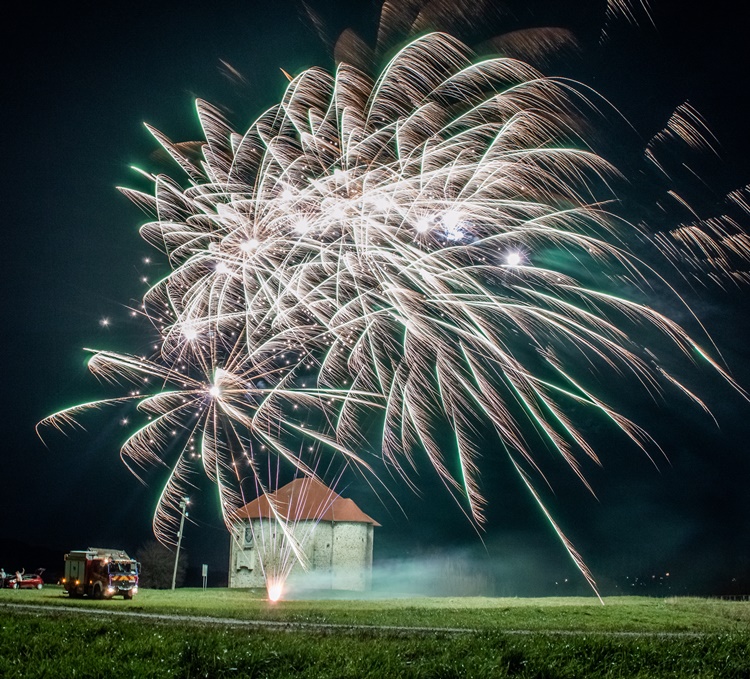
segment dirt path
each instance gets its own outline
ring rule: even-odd
[[[478,629],[472,628],[426,627],[300,622],[289,622],[258,620],[246,620],[205,616],[111,610],[97,608],[11,603],[2,602],[0,606],[0,613],[4,610],[29,613],[40,613],[58,615],[78,615],[105,616],[110,619],[118,617],[130,619],[139,619],[163,623],[182,623],[198,625],[212,625],[252,629],[273,630],[283,632],[349,633],[354,632],[369,632],[375,634],[402,636],[479,634],[490,631],[510,635],[598,636],[632,638],[636,637],[685,638],[710,636],[710,633],[696,632],[612,631],[570,630]]]

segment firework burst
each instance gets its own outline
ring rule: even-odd
[[[172,271],[146,293],[143,309],[162,338],[158,355],[149,360],[96,351],[89,366],[101,377],[158,384],[155,393],[130,395],[152,419],[123,445],[122,458],[139,466],[163,462],[172,470],[155,515],[156,534],[166,542],[174,528],[175,506],[195,465],[189,452],[198,444],[207,476],[219,486],[223,515],[230,529],[246,502],[241,479],[249,473],[262,495],[275,489],[262,460],[276,455],[307,476],[315,476],[323,449],[359,470],[369,469],[362,450],[364,425],[378,415],[382,460],[406,478],[422,453],[479,525],[485,503],[478,472],[483,463],[477,431],[490,427],[501,452],[549,519],[572,558],[594,588],[590,573],[543,503],[537,485],[544,476],[536,449],[541,445],[555,450],[586,485],[582,460],[600,461],[574,414],[587,409],[607,419],[645,451],[651,442],[647,433],[608,403],[602,385],[629,374],[648,394],[675,388],[702,406],[698,397],[657,360],[666,343],[692,361],[704,362],[733,384],[726,372],[677,323],[644,303],[645,291],[660,289],[682,302],[660,273],[666,244],[615,215],[617,171],[584,145],[581,120],[594,95],[572,82],[545,77],[525,63],[507,58],[476,59],[466,45],[444,33],[432,33],[409,42],[375,79],[342,62],[333,74],[312,67],[292,79],[281,101],[239,135],[216,107],[198,100],[197,111],[205,138],[200,155],[148,128],[187,177],[186,186],[169,177],[149,175],[154,192],[122,191],[155,217],[140,232],[166,256]],[[727,250],[720,229],[694,225],[673,235],[695,245]],[[92,403],[52,415],[45,423],[65,425]],[[727,271],[727,262],[711,250],[713,264]],[[730,246],[740,253],[739,232]]]

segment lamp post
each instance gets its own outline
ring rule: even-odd
[[[188,516],[186,509],[189,502],[189,497],[183,497],[180,502],[180,507],[182,511],[180,524],[180,528],[178,534],[178,539],[172,581],[172,590],[174,590],[176,586],[176,580],[179,557],[185,517]]]

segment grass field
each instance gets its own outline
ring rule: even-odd
[[[594,598],[501,599],[479,598],[424,598],[284,601],[273,605],[264,600],[261,592],[223,589],[142,590],[133,601],[70,601],[57,586],[38,591],[0,591],[0,677],[100,677],[116,674],[122,677],[454,677],[703,677],[750,678],[750,603],[683,598],[663,599],[628,597],[605,599],[604,607]],[[86,616],[69,610],[73,608],[307,623],[312,626],[285,632],[192,622],[126,618],[118,616]],[[441,631],[407,633],[392,629],[373,629],[379,626],[468,630],[460,633]],[[13,603],[52,606],[53,611],[23,610],[4,605]],[[315,627],[340,623],[348,628]]]

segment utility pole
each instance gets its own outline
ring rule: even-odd
[[[178,564],[180,550],[183,531],[185,517],[188,516],[186,509],[189,502],[189,497],[183,497],[180,502],[180,507],[182,511],[180,524],[180,528],[178,534],[178,539],[172,581],[172,590],[174,590],[176,586],[176,579]]]

